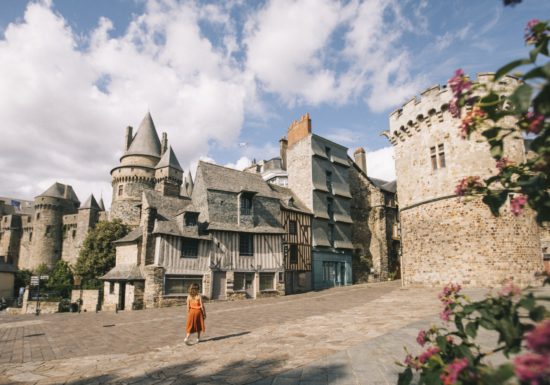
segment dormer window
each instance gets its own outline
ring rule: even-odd
[[[240,214],[243,215],[251,215],[252,213],[252,201],[253,195],[249,193],[241,193],[240,198]]]
[[[189,227],[194,226],[196,226],[198,221],[198,214],[196,213],[192,213],[188,212],[190,213],[185,213],[184,216],[185,226]]]

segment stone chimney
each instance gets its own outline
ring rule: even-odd
[[[284,137],[282,138],[281,138],[279,142],[280,144],[280,156],[282,164],[282,169],[285,170],[287,169],[287,156],[288,140]]]
[[[162,133],[161,146],[161,156],[165,153],[168,147],[168,144],[167,133],[165,132]]]
[[[125,150],[126,152],[129,148],[133,139],[133,130],[132,126],[128,126],[126,127],[125,144]]]
[[[298,120],[292,122],[288,129],[288,141],[287,145],[290,146],[304,138],[310,134],[311,134],[311,120],[308,112]]]
[[[366,156],[365,150],[361,147],[358,147],[354,152],[354,161],[365,174],[367,173]]]

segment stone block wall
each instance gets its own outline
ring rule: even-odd
[[[103,296],[102,311],[115,311],[118,303],[119,287],[118,283],[113,283],[105,281],[104,284]],[[111,283],[113,286],[113,293],[110,292]]]
[[[81,311],[86,311],[95,312],[100,300],[100,294],[99,290],[72,290],[71,295],[71,302],[76,304],[79,299],[82,299]]]
[[[440,200],[401,211],[403,259],[402,273],[405,284],[421,284],[438,286],[453,282],[466,286],[501,285],[505,279],[513,278],[516,284],[523,286],[535,282],[535,273],[543,270],[539,236],[533,213],[528,211],[522,216],[514,217],[507,209],[503,209],[499,217],[494,217],[484,203],[479,199],[461,201],[457,198]]]
[[[144,306],[146,308],[153,308],[160,307],[160,302],[163,294],[164,276],[164,268],[160,266],[154,265],[150,265],[143,268],[143,272],[145,280],[144,293],[143,292]]]

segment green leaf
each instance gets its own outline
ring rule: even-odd
[[[493,191],[489,191],[486,196],[482,199],[485,204],[488,205],[491,211],[494,216],[499,216],[499,208],[503,205],[507,198],[508,193],[505,191],[497,192]]]
[[[500,366],[493,371],[488,372],[483,374],[482,379],[482,383],[487,384],[504,384],[508,380],[514,376],[514,368],[512,364],[508,363]]]
[[[526,80],[534,78],[544,78],[548,79],[550,76],[550,62],[545,65],[540,67],[536,67],[530,71],[525,74],[521,79]]]
[[[398,374],[398,385],[408,385],[411,383],[413,376],[411,368],[407,368],[404,372]]]
[[[518,112],[522,113],[527,111],[531,103],[531,97],[533,90],[531,86],[527,84],[523,84],[518,86],[509,98],[510,102],[517,108],[514,109]]]
[[[491,140],[490,142],[489,140],[490,146],[490,152],[492,157],[496,159],[501,159],[504,152],[503,141],[501,140]]]
[[[505,65],[496,71],[494,78],[495,82],[497,80],[514,69],[520,66],[532,63],[532,61],[528,59],[520,59],[511,62]]]
[[[483,131],[482,134],[483,136],[487,138],[487,140],[493,140],[497,138],[498,138],[500,131],[501,133],[502,128],[498,126],[494,126]]]
[[[529,312],[529,316],[533,321],[538,322],[542,321],[545,317],[545,315],[546,311],[544,306],[537,306]]]
[[[474,339],[476,338],[478,326],[478,323],[474,321],[475,322],[472,322],[468,323],[465,330],[467,335],[468,335]]]
[[[536,111],[542,114],[546,115],[550,115],[550,85],[547,83],[535,98],[533,101],[533,105]]]
[[[479,321],[479,325],[485,329],[490,330],[495,330],[496,328],[494,324],[490,321],[484,318],[481,318]]]
[[[535,304],[535,299],[533,295],[531,294],[528,295],[520,299],[519,304],[521,306],[528,310],[532,310],[534,308]]]

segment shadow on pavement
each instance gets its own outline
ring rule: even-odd
[[[244,331],[246,332],[242,332],[221,336],[211,337],[209,338],[201,339],[202,342],[212,341],[216,341],[234,337],[242,336],[243,335],[249,334],[252,332],[248,331]]]
[[[198,361],[193,363],[187,363],[178,365],[168,366],[136,376],[119,376],[115,374],[105,374],[65,383],[67,385],[131,384],[139,385],[157,383],[175,385],[187,385],[204,384],[219,385],[240,384],[271,385],[284,378],[284,384],[309,384],[324,385],[347,376],[343,366],[337,365],[332,365],[320,367],[316,370],[308,367],[307,370],[297,369],[285,372],[282,368],[283,361],[278,359],[269,359],[267,360],[240,360],[228,363],[215,372],[207,372],[206,363]]]

